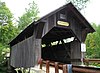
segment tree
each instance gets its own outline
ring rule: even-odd
[[[85,8],[88,1],[91,1],[89,0],[66,0],[67,3],[72,2],[79,11]]]
[[[96,32],[92,33],[87,36],[86,43],[87,47],[87,51],[86,54],[87,52],[87,57],[90,58],[100,58],[100,25],[96,26],[96,24],[91,25],[95,28]]]
[[[89,33],[91,34],[88,34],[86,41],[86,49],[87,47],[86,56],[88,58],[93,58],[94,56],[94,52],[95,48],[94,50],[95,44],[94,33]]]
[[[97,31],[94,33],[95,45],[94,50],[95,48],[94,53],[95,54],[94,57],[96,58],[100,58],[100,25],[98,25],[95,30]]]
[[[18,23],[18,27],[21,31],[22,30],[29,25],[29,23],[33,22],[31,21],[36,21],[39,17],[38,16],[38,12],[39,14],[38,8],[34,1],[31,3],[29,3],[29,8],[26,8],[25,10],[26,12],[20,17],[19,18]]]
[[[7,8],[5,2],[1,2],[0,0],[0,43],[4,44],[4,45],[9,43],[12,38],[13,38],[16,33],[13,32],[17,30],[17,29],[13,24],[12,22],[13,16],[9,9]]]
[[[8,66],[5,66],[6,64],[7,59],[6,61],[6,55],[10,50],[8,44],[12,39],[12,37],[13,39],[16,34],[17,36],[18,31],[17,27],[15,25],[14,26],[12,21],[13,17],[13,16],[9,9],[9,7],[8,9],[5,3],[6,2],[1,2],[0,0],[0,72],[3,71],[2,73],[6,71],[5,68]]]

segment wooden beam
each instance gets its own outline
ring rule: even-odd
[[[84,59],[84,62],[89,62],[100,63],[100,59]]]
[[[76,72],[81,73],[79,72],[86,73],[100,73],[100,70],[98,70],[88,69],[84,67],[84,68],[77,67],[73,67],[73,71]]]
[[[59,71],[58,62],[55,62],[55,73],[59,73]]]
[[[63,66],[63,73],[67,73],[67,65],[65,63]]]
[[[47,60],[46,63],[46,73],[49,73],[49,66],[50,68],[49,64],[49,60]]]
[[[42,69],[43,61],[43,59],[41,59],[39,63],[40,65],[40,69]]]

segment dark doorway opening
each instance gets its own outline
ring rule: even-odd
[[[71,30],[69,29],[68,29],[61,27],[56,27],[52,28],[44,37],[43,35],[42,42],[42,57],[44,60],[48,60],[55,61],[63,63],[71,63],[71,56],[70,58],[71,53],[70,44],[74,39],[74,37]]]

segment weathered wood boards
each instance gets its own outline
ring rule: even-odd
[[[24,40],[21,42],[13,46],[12,45],[11,52],[11,66],[15,67],[19,67],[17,68],[22,67],[30,67],[35,65],[35,55],[36,55],[34,50],[36,49],[32,47],[34,47],[33,41],[34,43],[33,39],[35,38],[33,36],[29,38]]]
[[[11,66],[19,68],[20,67],[27,67],[25,68],[34,67],[37,63],[38,59],[41,58],[41,39],[37,39],[39,38],[36,39],[36,34],[37,32],[35,27],[34,34],[34,36],[32,36],[16,44],[11,47]]]

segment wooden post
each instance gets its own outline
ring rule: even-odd
[[[63,67],[63,73],[67,73],[66,64],[64,64]]]
[[[40,59],[40,69],[42,69],[43,59]]]
[[[49,73],[49,60],[47,60],[46,63],[46,73]]]
[[[58,62],[55,62],[55,73],[59,73]]]

